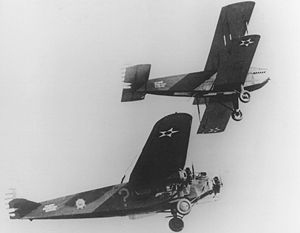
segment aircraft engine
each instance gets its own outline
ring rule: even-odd
[[[179,214],[186,215],[189,213],[190,213],[192,205],[190,201],[188,199],[182,198],[184,199],[180,199],[177,203],[177,210]]]

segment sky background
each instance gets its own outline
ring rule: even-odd
[[[1,0],[0,5],[0,190],[2,197],[12,187],[17,189],[17,196],[38,202],[57,197],[119,183],[127,169],[127,178],[155,122],[164,116],[176,112],[187,112],[194,116],[186,165],[194,164],[196,170],[222,174],[224,186],[220,201],[196,206],[185,219],[185,232],[219,233],[224,232],[238,233],[263,232],[267,233],[296,232],[300,226],[299,215],[300,197],[299,108],[299,44],[300,38],[298,13],[300,9],[298,1],[257,1],[250,21],[249,32],[262,36],[251,66],[268,68],[271,80],[265,87],[253,93],[251,103],[240,105],[245,117],[241,122],[230,121],[224,133],[208,135],[196,135],[198,124],[197,111],[190,98],[172,98],[147,95],[144,101],[125,103],[120,102],[122,86],[121,69],[127,64],[152,63],[150,78],[203,70],[216,26],[221,7],[234,2],[222,0],[168,0],[154,1],[146,0],[110,1],[56,0],[48,1],[26,0]],[[130,220],[126,217],[70,220],[34,221],[10,221],[3,201],[0,210],[0,232],[44,233],[111,232],[170,232],[167,219],[162,214],[136,220]]]

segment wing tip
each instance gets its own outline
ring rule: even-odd
[[[223,7],[224,8],[238,7],[247,8],[254,8],[255,4],[256,4],[255,1],[242,1],[244,2],[239,2],[230,4]]]
[[[211,129],[207,130],[209,129],[204,129],[199,127],[198,132],[197,130],[197,134],[212,134],[221,133],[225,131],[225,127],[224,129]]]

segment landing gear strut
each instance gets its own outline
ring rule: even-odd
[[[172,231],[177,232],[181,231],[184,227],[184,223],[182,219],[183,217],[189,213],[190,213],[192,206],[191,202],[188,199],[184,198],[182,199],[180,199],[176,204],[176,209],[174,205],[174,209],[171,209],[171,214],[172,212],[173,217],[169,222],[169,227]]]
[[[243,119],[243,115],[240,109],[239,108],[239,102],[238,98],[235,98],[234,102],[233,100],[233,107],[231,117],[232,115],[233,120],[237,121],[241,121]]]
[[[239,97],[240,101],[244,103],[248,103],[250,100],[250,96],[251,98],[250,92],[249,92],[245,90],[243,85],[241,85],[241,89]]]

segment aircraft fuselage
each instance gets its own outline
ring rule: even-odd
[[[157,78],[148,80],[146,88],[143,87],[136,91],[149,94],[160,95],[172,96],[185,97],[211,97],[219,95],[231,95],[238,94],[240,90],[240,86],[237,87],[236,84],[232,84],[228,83],[217,87],[213,85],[216,79],[217,73],[215,73],[204,71],[206,72],[198,72],[186,74]],[[264,86],[269,80],[266,69],[258,68],[253,68],[251,67],[246,78],[245,82],[243,86],[245,90],[252,92]]]
[[[15,199],[15,203],[12,204],[14,212],[11,212],[11,219],[27,219],[31,220],[36,219],[60,219],[83,218],[122,216],[128,215],[129,216],[155,212],[161,212],[172,209],[175,203],[181,198],[185,198],[191,201],[197,199],[197,201],[212,193],[212,186],[211,179],[207,178],[195,177],[189,187],[188,193],[183,193],[182,196],[178,196],[178,191],[171,187],[172,185],[161,186],[157,187],[151,187],[140,189],[135,189],[128,183],[120,184],[66,196],[38,203],[33,202],[26,205],[26,202],[31,202],[24,199]],[[23,203],[18,206],[18,202]]]

